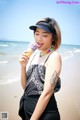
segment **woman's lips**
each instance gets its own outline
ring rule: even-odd
[[[37,47],[40,48],[42,47],[43,43],[37,43]]]

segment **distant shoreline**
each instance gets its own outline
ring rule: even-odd
[[[23,40],[17,41],[19,40],[1,40],[0,38],[0,42],[15,42],[20,43],[18,42],[23,43],[30,43],[32,41]],[[61,45],[69,45],[67,46],[71,45],[69,46],[76,46],[74,45],[79,46],[80,46],[79,44],[71,44],[61,43]]]
[[[17,43],[21,42],[24,43],[22,42],[27,43],[31,43],[28,41],[23,41],[11,40],[0,40],[0,42],[19,42]]]

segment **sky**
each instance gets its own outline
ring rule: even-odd
[[[0,0],[0,40],[24,41],[28,41],[29,42],[34,40],[33,31],[29,29],[29,26],[34,25],[37,21],[43,19],[41,18],[49,17],[53,18],[57,21],[59,25],[61,30],[62,40],[62,44],[69,44],[80,45],[80,0],[73,0],[73,3],[72,0]]]

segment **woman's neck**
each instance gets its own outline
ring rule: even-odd
[[[40,57],[42,57],[52,52],[53,51],[53,47],[52,47],[44,51],[41,51],[40,53]]]

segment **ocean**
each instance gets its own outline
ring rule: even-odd
[[[30,43],[28,42],[8,41],[0,41],[0,85],[7,84],[14,82],[20,79],[20,65],[18,60],[20,56],[28,47]],[[62,57],[62,61],[66,60],[73,56],[77,53],[80,52],[80,45],[71,45],[61,44],[60,49],[59,47],[58,51],[61,55]]]

